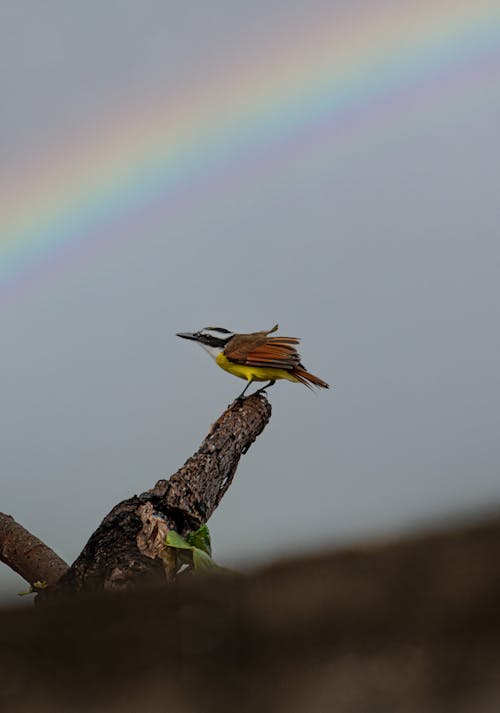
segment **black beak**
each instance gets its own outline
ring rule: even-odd
[[[185,332],[183,333],[177,333],[176,336],[186,339],[193,340],[197,340],[197,337],[195,333],[191,333]]]

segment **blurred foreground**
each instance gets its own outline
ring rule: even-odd
[[[125,594],[79,598],[46,607],[0,611],[0,709],[14,713],[168,711],[179,713],[243,712],[334,713],[497,713],[500,709],[500,516],[475,525],[422,537],[281,563],[250,576],[223,575],[185,579],[173,587]]]

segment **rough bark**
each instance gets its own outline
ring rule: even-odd
[[[79,557],[55,585],[43,591],[38,598],[43,601],[62,593],[105,590],[113,591],[127,589],[172,577],[176,567],[175,559],[171,551],[165,548],[165,534],[172,528],[182,535],[197,529],[209,519],[232,482],[240,457],[245,453],[268,422],[271,414],[271,407],[265,396],[253,395],[242,401],[235,401],[213,425],[197,452],[187,460],[183,467],[167,480],[159,480],[152,489],[123,501],[114,507],[91,537]]]
[[[33,586],[37,582],[43,582],[49,585],[54,585],[68,569],[68,565],[51,549],[18,523],[9,515],[0,512],[0,560],[9,566]]]

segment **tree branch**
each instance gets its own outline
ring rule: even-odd
[[[32,585],[36,582],[41,581],[46,582],[49,586],[55,584],[68,569],[68,565],[51,549],[14,520],[10,515],[0,513],[0,560],[6,564]]]
[[[172,578],[176,569],[175,555],[165,547],[165,536],[172,528],[182,535],[197,529],[209,519],[232,482],[240,457],[245,453],[270,420],[271,406],[263,395],[257,394],[231,404],[211,428],[197,452],[168,480],[159,480],[153,488],[138,496],[133,496],[114,507],[91,537],[80,555],[55,586],[42,591],[40,595],[41,601],[66,592],[127,589],[150,582]]]

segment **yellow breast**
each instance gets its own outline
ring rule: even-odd
[[[217,363],[221,368],[238,377],[250,381],[267,381],[281,379],[286,379],[295,382],[299,381],[289,371],[280,368],[248,366],[232,362],[221,352],[216,358]]]

